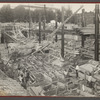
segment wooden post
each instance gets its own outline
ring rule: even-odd
[[[86,10],[82,9],[82,27],[85,27],[85,11]],[[83,48],[84,46],[85,36],[82,34],[81,38],[82,42],[81,40],[82,46]]]
[[[46,5],[44,5],[44,18],[43,27],[44,33],[43,40],[45,40],[45,30],[46,18]]]
[[[39,13],[39,43],[41,43],[41,13]]]
[[[46,20],[46,5],[44,5],[44,25],[43,29],[45,30],[45,26]]]
[[[29,30],[28,39],[30,36],[30,29],[31,25],[30,24],[31,24],[30,20],[31,22],[31,16],[30,9],[30,5],[29,7]]]
[[[56,12],[55,24],[55,29],[57,29],[57,14]],[[55,36],[55,42],[57,42],[58,41],[57,34]]]
[[[63,59],[64,57],[64,25],[62,25],[62,29],[61,40],[61,55]],[[62,24],[64,21],[64,8],[62,6]]]
[[[86,26],[85,17],[85,9],[82,9],[82,27],[85,27]]]
[[[96,4],[95,7],[95,60],[98,61],[99,61],[99,4]]]
[[[84,46],[85,36],[82,34],[81,37],[81,44],[83,48]]]

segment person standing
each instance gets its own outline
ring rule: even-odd
[[[79,66],[77,64],[75,70],[76,68],[76,78],[80,77],[79,76]]]
[[[90,72],[88,79],[88,83],[90,88],[92,88],[92,76]]]
[[[67,77],[68,73],[66,70],[66,68],[63,72],[65,79]]]

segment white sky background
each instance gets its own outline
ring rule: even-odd
[[[10,4],[11,8],[13,8],[19,5],[33,5],[40,6],[38,5],[43,6],[45,4],[47,8],[48,7],[52,7],[56,8],[61,9],[62,6],[65,6],[63,7],[68,8],[70,6],[71,9],[74,13],[81,5],[85,6],[82,8],[86,9],[84,10],[88,12],[90,11],[94,11],[95,5],[94,3],[4,3],[0,3],[0,8],[4,5]],[[80,9],[79,14],[81,11]]]

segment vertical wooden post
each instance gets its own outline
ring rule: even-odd
[[[82,34],[81,37],[81,44],[83,48],[84,46],[85,36]]]
[[[57,29],[57,14],[56,12],[55,24],[55,29]],[[58,40],[57,33],[55,36],[55,42],[59,41]]]
[[[82,9],[82,27],[85,27],[86,26],[85,17],[85,9]]]
[[[44,5],[44,15],[43,28],[44,32],[43,36],[43,40],[45,40],[45,30],[46,18],[46,5]]]
[[[95,7],[95,60],[98,61],[99,61],[99,4],[96,4]]]
[[[41,13],[39,13],[39,43],[41,43]]]
[[[62,28],[61,41],[61,55],[63,59],[64,57],[64,26],[63,24]],[[64,21],[64,8],[62,6],[62,24]]]
[[[82,9],[82,27],[85,27],[85,11],[86,10]],[[85,36],[82,34],[81,38],[82,42],[81,40],[82,46],[83,48],[84,46]]]
[[[30,30],[31,24],[30,26],[31,22],[30,23],[31,18],[30,7],[29,5],[29,30],[28,39],[30,36]]]
[[[44,5],[44,23],[43,28],[45,31],[45,27],[46,19],[46,5]]]

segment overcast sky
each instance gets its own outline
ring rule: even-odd
[[[40,5],[41,6],[45,4],[47,7],[54,7],[60,9],[61,9],[62,5],[63,6],[66,8],[68,8],[70,5],[70,7],[74,13],[81,5],[84,5],[83,9],[84,7],[85,11],[89,12],[90,11],[94,11],[95,5],[94,3],[0,3],[0,8],[4,5],[10,4],[11,6],[11,8],[13,8],[19,5],[38,5],[39,6]],[[81,11],[80,10],[80,12],[81,12]]]

